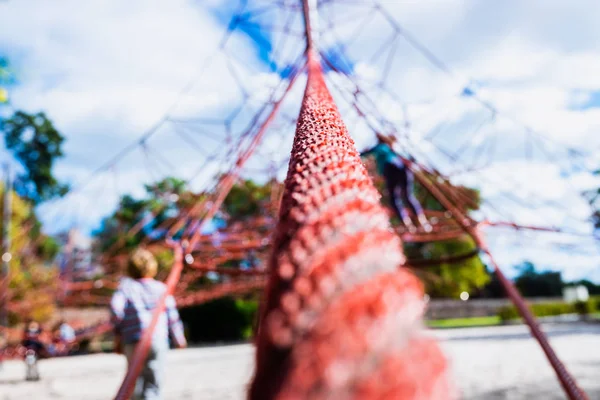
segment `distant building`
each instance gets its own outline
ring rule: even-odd
[[[587,301],[589,298],[589,293],[587,287],[581,285],[578,286],[573,286],[567,287],[563,289],[563,297],[564,301],[569,303],[573,303],[581,301]]]
[[[91,238],[83,234],[78,229],[72,229],[65,233],[57,235],[57,239],[61,245],[62,249],[58,257],[57,263],[58,263],[61,277],[71,280],[85,280],[90,279],[97,274],[102,272],[101,268],[93,262],[91,245],[92,243]]]

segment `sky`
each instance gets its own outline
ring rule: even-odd
[[[269,1],[249,1],[245,10],[234,0],[187,1],[77,1],[7,0],[0,2],[0,55],[9,58],[18,80],[9,90],[12,107],[31,112],[44,110],[65,138],[64,157],[56,164],[56,174],[77,189],[66,198],[43,205],[37,210],[49,233],[75,226],[91,232],[113,208],[122,193],[144,194],[142,184],[170,174],[187,178],[194,190],[210,186],[216,173],[227,169],[230,149],[265,102],[281,95],[289,80],[289,68],[303,51],[302,26],[296,1],[284,1],[276,11]],[[600,165],[600,100],[599,3],[592,0],[569,2],[556,0],[508,1],[463,0],[387,1],[381,2],[386,15],[373,8],[371,2],[331,2],[320,7],[320,49],[364,89],[361,102],[375,114],[400,126],[410,125],[405,143],[419,160],[453,176],[454,181],[478,187],[491,205],[506,210],[501,216],[488,206],[490,218],[590,232],[589,224],[583,222],[590,211],[578,193],[600,183],[586,172]],[[517,234],[509,230],[489,232],[489,241],[501,265],[509,267],[528,257],[544,268],[563,270],[567,278],[589,277],[600,281],[599,250],[594,242],[564,235]],[[246,176],[284,175],[293,127],[305,79],[299,78],[282,106],[282,113],[247,166]],[[349,111],[347,96],[354,83],[330,70],[327,79],[359,149],[373,143],[373,133]],[[151,136],[115,164],[106,163],[147,132]],[[463,150],[460,162],[449,160],[439,149],[452,153]],[[587,153],[574,161],[566,149],[571,148]],[[234,29],[228,29],[233,14],[242,15]],[[477,164],[477,172],[463,171],[471,164]],[[411,37],[427,48],[419,51]],[[399,26],[409,37],[394,33]],[[212,125],[197,121],[215,119]],[[465,89],[477,96],[464,96]]]

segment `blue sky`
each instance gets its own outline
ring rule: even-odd
[[[566,226],[590,230],[582,222],[587,211],[577,192],[599,183],[581,171],[572,170],[564,151],[565,145],[589,151],[588,166],[600,165],[598,154],[600,147],[600,53],[596,50],[600,32],[600,4],[591,0],[572,4],[557,0],[524,2],[515,0],[501,2],[452,0],[407,2],[383,1],[384,8],[453,70],[452,77],[442,72],[400,38],[386,85],[406,105],[411,123],[410,140],[416,154],[430,157],[431,163],[449,174],[458,167],[441,156],[424,137],[443,122],[448,125],[433,144],[455,150],[465,139],[473,150],[478,148],[477,138],[468,136],[479,121],[486,121],[481,135],[497,142],[493,162],[478,174],[461,173],[456,179],[480,188],[491,203],[509,209],[512,218],[523,223]],[[10,58],[18,74],[19,84],[10,90],[13,106],[30,111],[45,110],[66,138],[65,157],[57,165],[57,175],[79,186],[93,171],[159,121],[177,100],[171,116],[225,118],[247,95],[249,99],[233,129],[237,133],[279,82],[283,71],[303,49],[302,41],[292,35],[279,53],[281,35],[270,27],[287,25],[291,31],[302,30],[299,16],[285,10],[247,19],[232,34],[226,48],[234,64],[227,64],[220,53],[214,53],[238,2],[231,0],[187,1],[66,1],[59,5],[33,0],[27,2],[12,0],[0,3],[0,53]],[[137,151],[114,167],[96,175],[81,192],[43,207],[38,211],[51,231],[74,225],[90,230],[112,209],[120,193],[141,194],[142,183],[170,173],[190,178],[206,156],[195,152],[167,127],[149,141],[145,151]],[[349,71],[366,89],[386,118],[401,126],[405,119],[398,102],[376,88],[374,82],[382,78],[384,61],[369,56],[390,36],[390,27],[381,18],[370,21],[357,38],[351,33],[369,13],[369,8],[324,8],[321,25],[337,20],[335,27],[323,31],[322,46],[331,55],[340,42],[353,41],[344,51],[351,63]],[[571,242],[575,238],[529,236],[510,232],[489,235],[501,263],[508,266],[528,257],[548,268],[565,269],[568,277],[589,276],[599,280],[597,249],[592,255],[556,250],[552,242]],[[260,169],[266,158],[280,166],[282,176],[291,138],[290,125],[280,119],[273,134],[268,135],[258,157],[250,162],[249,171]],[[560,168],[543,157],[542,150],[534,150],[533,160],[525,159],[526,126],[544,135],[543,144],[559,161]],[[371,144],[373,135],[350,113],[344,115],[359,148]],[[208,153],[225,151],[223,125],[208,128],[217,139],[195,136]],[[467,87],[474,87],[481,98],[491,102],[501,111],[497,117],[459,94]],[[224,166],[209,162],[192,184],[195,189],[206,187]],[[343,113],[348,108],[342,93],[333,87],[350,85],[341,77],[329,72],[330,83]],[[283,108],[288,115],[295,114],[302,91],[301,79]],[[505,198],[508,192],[534,207],[520,207]],[[249,1],[250,9],[260,9],[267,1]],[[197,72],[206,59],[212,60],[202,75]],[[196,82],[183,97],[180,92],[190,82]],[[198,127],[187,127],[189,135]]]
[[[583,94],[584,100],[578,104],[574,104],[573,106],[575,110],[583,110],[599,108],[600,106],[600,90],[596,90],[594,91],[590,91]]]

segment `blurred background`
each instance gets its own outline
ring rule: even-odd
[[[301,3],[295,0],[121,1],[0,1],[0,156],[3,166],[3,275],[4,345],[17,342],[21,325],[31,318],[51,327],[66,318],[82,340],[69,353],[111,350],[110,338],[103,331],[110,295],[117,286],[130,250],[143,244],[160,259],[159,277],[166,277],[174,260],[165,238],[200,237],[175,292],[190,341],[200,343],[243,341],[252,336],[260,295],[266,280],[265,260],[268,256],[304,85],[305,36]],[[327,83],[359,151],[374,145],[376,131],[395,135],[403,151],[420,167],[417,174],[455,196],[459,209],[482,230],[496,262],[534,306],[536,315],[592,320],[600,317],[599,231],[600,227],[600,55],[598,51],[600,4],[593,1],[495,2],[454,0],[396,1],[323,0],[319,2],[319,41]],[[403,241],[409,264],[423,281],[430,301],[427,324],[437,328],[498,325],[518,318],[476,243],[460,229],[455,217],[419,182],[415,191],[435,231],[410,233],[393,217],[392,221]],[[371,160],[365,160],[387,206],[384,185]]]

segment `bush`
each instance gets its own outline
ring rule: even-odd
[[[190,342],[238,341],[250,338],[253,332],[253,325],[257,316],[258,308],[258,300],[248,300],[236,299],[229,297],[225,297],[201,305],[185,308],[180,310],[181,317],[187,328],[188,338]]]
[[[557,302],[555,303],[542,303],[530,305],[530,309],[535,316],[540,317],[554,316],[573,313],[577,312],[575,305],[567,303]],[[499,309],[498,314],[502,321],[506,321],[516,319],[520,317],[516,307],[511,305],[512,306],[506,306]]]
[[[583,302],[581,301],[574,304],[575,311],[579,314],[584,316],[592,313],[595,311],[596,305],[594,301],[590,300]]]
[[[576,313],[582,315],[587,315],[597,311],[600,304],[596,298],[591,298],[586,302],[566,303],[559,302],[553,303],[542,303],[529,305],[534,315],[538,317],[555,316],[559,315]],[[518,319],[520,316],[515,306],[510,306],[500,307],[497,314],[503,322],[511,320]]]
[[[551,316],[555,316],[559,315],[572,313],[576,312],[574,304],[562,303],[543,303],[539,304],[533,304],[532,308],[534,315],[540,317]]]
[[[504,322],[511,320],[517,319],[519,318],[519,314],[515,306],[504,306],[499,309],[497,313],[498,317]]]

